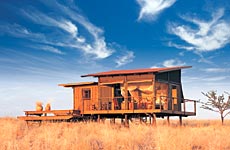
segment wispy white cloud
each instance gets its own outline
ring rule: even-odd
[[[122,56],[117,57],[117,59],[115,61],[117,65],[116,67],[119,67],[131,62],[132,62],[135,57],[134,54],[134,52],[130,51],[125,51]]]
[[[180,49],[192,50],[200,52],[208,51],[212,51],[223,47],[227,44],[230,43],[230,22],[227,21],[221,18],[224,16],[224,11],[223,9],[219,9],[218,11],[213,13],[212,16],[212,20],[210,21],[206,21],[198,19],[186,17],[181,17],[185,20],[192,23],[198,27],[199,28],[192,28],[192,26],[180,25],[175,24],[177,23],[172,23],[168,25],[169,32],[176,35],[177,36],[186,42],[189,46],[185,45],[181,45],[169,43],[169,46],[173,46]]]
[[[54,0],[47,3],[43,2],[54,11],[51,13],[45,13],[40,11],[33,7],[27,8],[26,7],[20,10],[21,14],[27,19],[31,20],[33,23],[44,26],[43,29],[51,31],[52,32],[44,32],[40,30],[36,30],[37,33],[30,29],[18,24],[12,24],[6,23],[6,25],[0,25],[0,31],[15,37],[21,38],[32,41],[34,45],[42,46],[40,47],[32,47],[34,48],[43,50],[48,52],[52,52],[58,54],[65,54],[65,49],[75,49],[81,51],[83,55],[84,60],[89,60],[93,61],[96,59],[102,59],[106,58],[110,56],[116,52],[116,48],[112,46],[112,44],[106,42],[106,38],[104,36],[104,30],[90,22],[87,17],[83,16],[81,12],[77,9],[75,9],[75,5],[71,3],[72,5],[68,7],[57,2]],[[58,11],[58,17],[55,12],[55,11]],[[124,51],[131,51],[125,49]]]
[[[171,41],[169,42],[168,43],[169,48],[170,47],[174,47],[178,49],[185,49],[189,51],[192,50],[194,50],[194,47],[192,46],[185,46],[173,43]]]
[[[213,56],[206,57],[204,56],[203,55],[201,52],[197,52],[196,50],[195,54],[197,54],[200,58],[197,60],[196,61],[200,63],[204,63],[212,65],[214,64],[212,60],[213,58]]]
[[[177,59],[168,59],[170,60],[165,60],[162,65],[165,67],[171,67],[178,66],[182,66],[186,65],[186,63],[181,61]]]
[[[204,68],[206,69],[201,69],[204,71],[210,73],[225,73],[230,72],[230,69],[228,68]]]
[[[44,34],[40,33],[35,33],[24,27],[20,25],[16,24],[3,24],[5,25],[0,25],[0,31],[9,35],[19,38],[24,38],[33,41],[46,44],[52,44],[52,43],[47,40]],[[30,48],[33,48],[42,50],[47,51],[58,54],[65,54],[62,51],[54,47],[46,45],[38,44],[32,44],[34,45],[29,45]],[[54,46],[56,44],[54,43],[53,43]]]
[[[72,35],[72,39],[68,39],[64,38],[63,39],[62,43],[55,43],[59,46],[69,46],[73,48],[75,48],[84,52],[85,56],[87,56],[98,59],[103,59],[109,57],[115,51],[113,48],[109,47],[105,40],[105,38],[103,34],[104,31],[100,28],[91,23],[91,22],[78,11],[71,9],[74,7],[67,7],[55,1],[51,2],[53,3],[47,3],[47,5],[56,9],[60,12],[66,16],[66,15],[72,20],[62,19],[64,18],[59,19],[52,16],[48,16],[47,14],[42,13],[38,11],[30,12],[32,11],[26,12],[25,10],[23,11],[26,16],[35,22],[44,25],[49,26],[53,26],[58,27],[68,32]],[[81,25],[89,34],[84,36],[84,35],[80,33],[76,24]]]
[[[87,54],[92,54],[96,55],[96,58],[106,58],[110,56],[115,50],[112,48],[108,47],[104,37],[103,34],[104,31],[100,28],[91,23],[88,19],[79,13],[76,13],[76,9],[75,11],[69,8],[58,3],[56,3],[58,8],[62,11],[72,19],[80,24],[92,35],[93,39],[92,43],[90,45],[89,43],[81,46],[81,49]]]
[[[46,39],[45,38],[43,34],[37,33],[32,32],[26,28],[18,24],[13,24],[5,23],[0,25],[0,29],[1,33],[3,33],[19,38],[25,38],[31,40],[37,39],[42,40]]]
[[[38,44],[40,45],[36,45],[28,46],[32,48],[41,50],[53,53],[62,55],[66,53],[63,52],[59,49],[51,46],[45,45]]]
[[[54,27],[57,27],[69,33],[74,37],[76,37],[78,33],[78,29],[76,25],[74,24],[69,20],[64,19],[62,18],[58,19],[50,17],[47,15],[35,9],[32,10],[34,11],[30,10],[21,10],[22,14],[24,15],[33,21],[38,24]]]
[[[215,82],[216,81],[220,81],[224,80],[228,78],[228,76],[220,76],[216,77],[211,77],[203,79],[204,81]]]
[[[104,31],[100,28],[94,25],[85,17],[78,12],[73,11],[70,7],[63,6],[55,1],[52,2],[53,6],[59,9],[63,9],[62,15],[58,16],[60,17],[49,15],[35,9],[37,8],[31,9],[25,9],[21,10],[22,15],[23,15],[31,20],[35,23],[49,27],[55,27],[67,32],[69,34],[58,32],[58,35],[53,36],[51,33],[42,34],[44,33],[35,33],[24,27],[18,24],[8,24],[0,25],[0,31],[15,37],[22,38],[35,42],[45,44],[62,47],[73,48],[77,49],[83,52],[85,56],[97,59],[103,59],[108,57],[113,54],[115,50],[107,44],[103,35]],[[83,31],[84,35],[79,33],[78,28],[76,24],[80,25],[85,30],[90,34],[85,34],[85,31]],[[49,47],[43,47],[43,50],[52,51],[60,54],[60,50],[54,49]],[[67,16],[72,20],[67,19],[61,16]]]
[[[176,1],[177,0],[137,0],[137,2],[141,7],[141,9],[139,15],[138,20],[155,20],[160,13],[167,8],[171,7]]]
[[[149,68],[160,68],[160,66],[156,65],[154,65]]]
[[[169,59],[164,61],[160,63],[154,64],[156,65],[151,66],[151,68],[155,68],[168,67],[182,66],[186,65],[186,63],[181,61],[182,60],[180,60],[176,58],[174,59]]]

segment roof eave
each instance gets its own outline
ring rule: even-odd
[[[83,75],[80,77],[95,77],[110,76],[125,75],[135,74],[139,74],[152,73],[168,72],[169,71],[179,70],[188,68],[192,68],[192,66],[176,66],[178,67],[173,67],[169,68],[171,67],[165,68],[164,70],[156,71],[152,71],[140,72],[130,73],[132,72],[128,73],[124,73],[118,74],[117,73],[111,74],[103,74],[103,71],[102,73],[98,73],[92,74]]]

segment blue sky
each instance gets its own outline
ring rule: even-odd
[[[53,109],[72,109],[72,90],[59,87],[56,84],[84,81],[91,81],[96,79],[90,78],[80,78],[80,75],[97,72],[118,69],[125,69],[178,66],[185,65],[193,66],[193,69],[184,69],[182,76],[185,98],[206,100],[201,91],[206,92],[210,90],[217,90],[220,95],[225,91],[230,92],[230,60],[230,2],[223,0],[210,1],[206,0],[195,1],[191,0],[181,1],[183,0],[147,0],[125,1],[121,0],[111,1],[105,0],[97,1],[83,0],[79,1],[75,0],[55,1],[57,0],[41,1],[37,1],[21,0],[21,1],[10,0],[8,1],[1,1],[0,10],[0,68],[1,72],[0,77],[0,94],[1,98],[0,103],[0,116],[14,116],[21,115],[23,110],[34,109],[34,105],[37,100],[46,103],[50,101]],[[217,114],[200,109],[198,104],[198,111],[197,118],[218,118]]]

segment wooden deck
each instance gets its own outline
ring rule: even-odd
[[[139,109],[135,110],[98,110],[88,111],[84,111],[83,115],[104,115],[108,114],[112,115],[119,114],[131,114],[129,115],[134,114],[156,114],[166,116],[185,116],[183,117],[191,116],[195,116],[196,114],[196,112],[189,112],[179,111],[167,110],[153,109],[155,110],[151,109]]]
[[[67,115],[65,116],[20,116],[17,118],[22,120],[29,121],[56,121],[60,120],[58,121],[68,120],[74,117],[71,115]]]
[[[75,110],[50,110],[48,111],[24,111],[26,116],[30,116],[33,115],[37,116],[42,115],[52,115],[56,116],[67,115],[79,115],[79,111]]]
[[[83,116],[91,116],[93,115],[98,116],[96,115],[110,116],[114,117],[118,115],[130,115],[128,116],[137,115],[143,114],[142,115],[150,114],[154,114],[159,117],[170,116],[182,116],[180,117],[195,116],[196,114],[196,112],[188,112],[171,110],[153,109],[134,109],[132,110],[95,110],[85,111],[80,114],[81,113],[77,110],[60,110],[40,111],[23,111],[25,112],[25,116],[20,116],[17,118],[22,120],[29,121],[68,121],[74,118],[81,119],[85,117]]]
[[[18,116],[18,120],[19,119],[27,121],[59,121],[68,120],[74,117],[80,117],[80,115],[79,111],[75,110],[51,110],[49,111],[23,111],[25,112],[25,116]]]

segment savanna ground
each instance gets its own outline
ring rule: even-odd
[[[229,136],[230,126],[230,120],[226,120],[225,124],[222,126],[219,120],[185,120],[182,127],[178,126],[178,120],[172,120],[170,126],[167,126],[165,120],[157,120],[157,126],[155,127],[149,125],[139,124],[130,124],[129,129],[120,125],[111,125],[107,123],[44,123],[39,126],[37,125],[27,126],[25,122],[12,118],[0,118],[0,150],[15,150],[13,149],[21,150],[25,150],[29,149],[34,150],[89,150],[230,150],[230,140]]]

